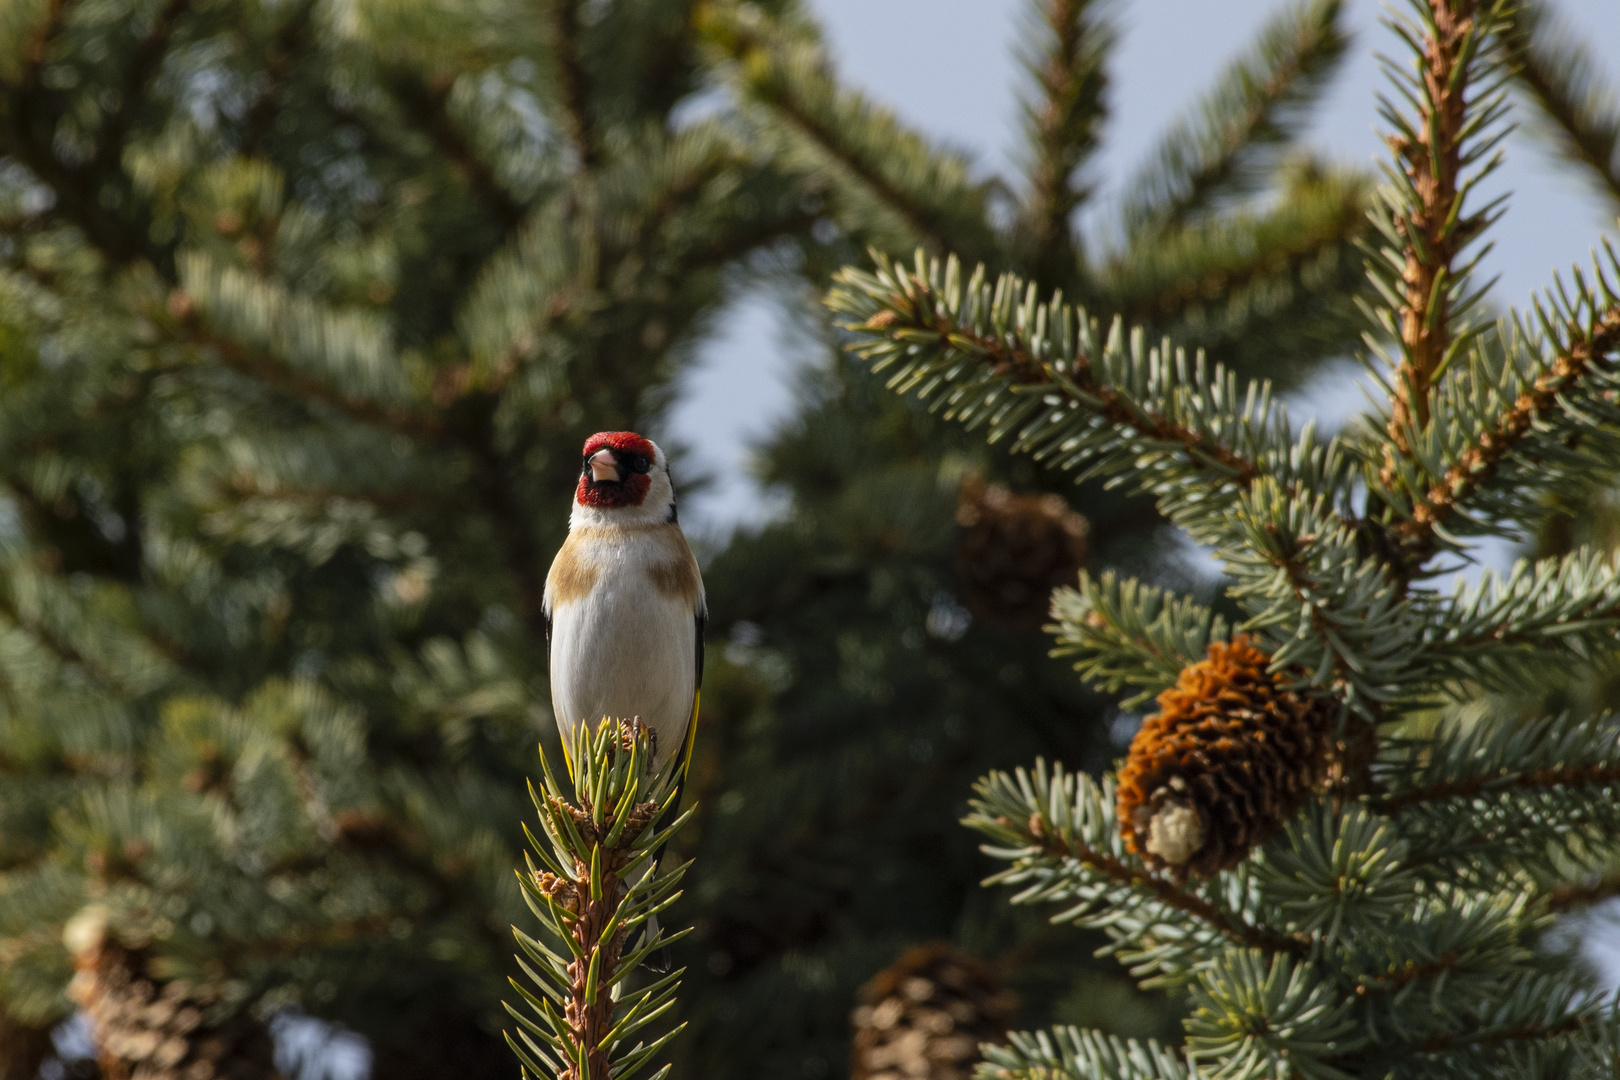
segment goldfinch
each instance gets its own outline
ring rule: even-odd
[[[655,771],[679,753],[680,781],[690,761],[704,654],[705,596],[699,568],[678,523],[675,498],[665,456],[654,443],[632,432],[601,432],[586,440],[567,539],[550,567],[544,597],[552,705],[566,747],[579,723],[639,716],[655,735]]]

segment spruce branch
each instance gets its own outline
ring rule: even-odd
[[[703,9],[700,28],[713,53],[721,58],[744,102],[753,106],[760,120],[754,128],[764,142],[774,144],[784,166],[803,175],[808,186],[826,188],[849,227],[890,248],[903,250],[918,243],[935,252],[964,251],[985,259],[1000,249],[986,223],[989,183],[973,180],[965,157],[936,148],[863,95],[838,85],[819,46],[767,19],[751,6],[712,4]]]
[[[31,126],[45,112],[40,78],[50,42],[63,30],[69,6],[64,0],[49,0],[47,18],[26,51],[21,81],[0,102],[0,147],[7,147],[56,193],[61,210],[82,229],[115,266],[126,265],[143,257],[159,262],[163,261],[148,240],[108,207],[102,193],[107,184],[120,175],[126,139],[138,109],[146,102],[149,85],[170,53],[173,38],[191,7],[191,0],[166,0],[132,53],[113,107],[94,132],[89,160],[79,166],[67,165]]]
[[[1097,148],[1106,111],[1104,106],[1107,78],[1104,60],[1117,38],[1110,24],[1099,14],[1100,0],[1032,0],[1032,19],[1042,40],[1025,55],[1022,65],[1035,87],[1023,105],[1027,144],[1024,167],[1028,189],[1019,219],[1026,251],[1024,260],[1032,277],[1041,280],[1069,280],[1081,266],[1072,218],[1075,210],[1091,193],[1077,182],[1077,172]]]
[[[1430,395],[1444,370],[1480,329],[1464,318],[1480,293],[1469,294],[1468,275],[1478,257],[1463,262],[1462,255],[1494,219],[1496,203],[1466,212],[1467,195],[1500,161],[1499,154],[1479,163],[1506,135],[1499,122],[1507,107],[1500,83],[1501,52],[1495,41],[1503,25],[1506,0],[1413,0],[1417,18],[1393,18],[1390,24],[1415,53],[1415,70],[1409,74],[1387,59],[1384,67],[1399,93],[1414,105],[1415,115],[1405,116],[1388,99],[1380,98],[1382,116],[1395,129],[1385,138],[1397,162],[1388,174],[1394,185],[1379,221],[1385,235],[1385,258],[1372,260],[1395,304],[1383,317],[1399,348],[1381,479],[1388,490],[1397,490],[1396,458],[1412,456],[1412,444],[1430,422]]]
[[[297,372],[268,354],[248,347],[233,338],[212,330],[197,313],[188,293],[176,289],[167,305],[171,317],[176,313],[186,341],[210,350],[229,368],[264,384],[281,389],[304,401],[320,403],[353,420],[421,438],[438,438],[442,433],[442,426],[435,420],[344,393],[325,380]]]
[[[472,473],[470,488],[477,505],[489,515],[508,567],[517,582],[521,614],[532,627],[543,628],[541,609],[543,582],[531,532],[511,492],[511,463],[496,444],[490,421],[498,398],[488,392],[466,393],[455,424],[417,406],[383,329],[361,312],[334,312],[306,298],[297,297],[235,269],[218,267],[199,254],[181,259],[182,280],[190,287],[172,291],[165,311],[153,315],[164,324],[177,324],[186,341],[210,349],[229,369],[307,402],[319,403],[358,423],[396,432],[437,447],[464,451]]]
[[[428,134],[440,154],[460,175],[485,211],[507,230],[515,229],[525,218],[524,210],[504,187],[451,115],[450,100],[455,80],[442,75],[425,79],[410,71],[394,71],[389,81],[392,92],[420,129]]]
[[[1182,522],[1215,520],[1222,508],[1264,474],[1281,474],[1287,484],[1323,481],[1322,472],[1337,467],[1335,454],[1324,457],[1307,432],[1296,447],[1283,411],[1273,407],[1268,386],[1251,383],[1242,388],[1233,374],[1166,348],[1149,351],[1141,334],[1133,333],[1127,348],[1123,326],[1117,321],[1106,339],[1085,312],[1064,303],[1061,292],[1042,305],[1033,286],[1009,273],[990,286],[982,266],[965,282],[957,259],[929,259],[920,250],[911,271],[875,253],[876,272],[841,270],[826,301],[855,339],[846,347],[890,376],[887,385],[901,393],[912,393],[971,429],[987,425],[990,442],[1012,435],[1012,447],[1065,471],[1085,466],[1081,477],[1132,471],[1141,489],[1152,492]]]
[[[1580,882],[1568,883],[1547,889],[1544,894],[1549,907],[1552,911],[1559,912],[1586,909],[1620,895],[1620,870],[1613,870]]]
[[[167,0],[136,48],[127,67],[115,108],[103,121],[95,136],[95,148],[90,166],[93,171],[104,173],[118,168],[126,136],[137,110],[144,102],[149,83],[161,67],[182,18],[190,9],[192,0]]]
[[[74,668],[80,675],[117,700],[136,701],[173,679],[176,673],[160,652],[141,636],[122,627],[109,625],[95,617],[115,603],[121,590],[108,586],[86,594],[20,561],[5,567],[0,576],[0,616],[10,621],[56,661]]]
[[[1579,1006],[1573,1001],[1569,986],[1559,986],[1545,976],[1529,975],[1507,989],[1499,1006],[1469,1018],[1470,1023],[1414,1042],[1398,1041],[1377,1045],[1351,1058],[1349,1063],[1377,1069],[1399,1063],[1419,1069],[1409,1075],[1428,1075],[1424,1070],[1450,1067],[1462,1075],[1481,1075],[1492,1071],[1491,1066],[1516,1049],[1516,1044],[1541,1043],[1568,1038],[1597,1023],[1602,999]]]
[[[580,19],[582,5],[576,0],[541,0],[542,17],[548,37],[548,50],[551,62],[551,77],[556,89],[557,112],[560,125],[573,144],[580,166],[588,173],[599,165],[601,152],[592,104],[590,79],[583,62]]]
[[[458,316],[470,355],[467,365],[455,370],[440,396],[444,405],[473,390],[499,392],[524,366],[558,359],[538,354],[550,331],[580,332],[584,320],[607,300],[602,293],[607,282],[623,290],[627,269],[653,280],[635,285],[648,293],[675,289],[696,270],[715,268],[807,222],[799,209],[782,218],[769,212],[737,221],[737,215],[713,213],[733,195],[747,165],[734,139],[714,124],[696,124],[670,138],[656,137],[626,164],[606,166],[598,173],[595,196],[584,205],[570,190],[543,203],[486,264]],[[678,242],[688,257],[669,261],[658,254]]]
[[[527,1008],[506,1006],[520,1027],[506,1039],[528,1074],[560,1080],[630,1080],[686,1026],[681,1024],[647,1041],[636,1036],[675,1005],[681,970],[633,990],[631,977],[648,957],[689,931],[665,936],[654,917],[679,897],[678,885],[688,865],[662,867],[657,860],[669,838],[689,820],[692,810],[675,818],[674,760],[657,774],[650,771],[654,750],[651,732],[637,721],[604,720],[595,727],[579,724],[567,752],[573,791],[567,794],[542,753],[543,790],[530,789],[543,832],[538,838],[526,828],[532,852],[519,876],[526,902],[546,932],[539,939],[513,928],[522,951],[518,961],[533,988],[515,978],[510,981]],[[663,1078],[671,1067],[665,1065],[651,1080]]]
[[[1534,681],[1550,665],[1564,669],[1593,662],[1612,651],[1615,629],[1620,623],[1620,570],[1606,553],[1586,549],[1560,559],[1520,560],[1503,579],[1488,570],[1474,586],[1463,588],[1450,600],[1445,624],[1430,632],[1424,646],[1412,659],[1432,677],[1454,683],[1469,681],[1479,685],[1512,689]]]
[[[1504,794],[1554,788],[1562,793],[1576,787],[1593,786],[1608,788],[1620,783],[1620,763],[1609,765],[1586,765],[1546,768],[1439,782],[1427,787],[1409,789],[1377,799],[1373,804],[1384,812],[1395,812],[1413,804],[1455,799],[1474,799],[1483,794]]]
[[[1306,168],[1288,190],[1291,197],[1263,213],[1236,213],[1175,228],[1139,232],[1126,250],[1110,259],[1098,275],[1098,290],[1128,323],[1157,323],[1198,313],[1204,339],[1242,332],[1256,316],[1252,309],[1259,302],[1277,306],[1282,290],[1310,300],[1315,292],[1298,279],[1309,276],[1324,260],[1348,256],[1367,230],[1368,182],[1359,175]]]
[[[1499,476],[1512,465],[1545,468],[1569,457],[1585,428],[1591,427],[1592,410],[1604,408],[1620,374],[1620,296],[1613,295],[1601,264],[1594,271],[1601,297],[1578,288],[1576,300],[1565,310],[1555,296],[1535,305],[1539,322],[1548,332],[1549,356],[1543,357],[1536,338],[1517,327],[1503,329],[1498,336],[1510,343],[1509,358],[1496,379],[1491,377],[1492,360],[1476,352],[1465,378],[1456,379],[1451,401],[1441,402],[1445,415],[1469,434],[1466,446],[1427,452],[1419,445],[1419,459],[1444,458],[1450,467],[1428,470],[1435,477],[1424,492],[1414,498],[1410,516],[1395,526],[1396,537],[1412,559],[1431,551],[1437,536],[1480,490],[1499,485]],[[1528,357],[1527,372],[1510,362],[1514,357]],[[1515,484],[1520,470],[1515,468],[1501,479]],[[1611,254],[1611,269],[1620,271]]]
[[[1413,746],[1381,767],[1386,790],[1368,803],[1375,812],[1393,815],[1412,850],[1411,862],[1468,879],[1489,880],[1494,873],[1543,868],[1557,880],[1567,879],[1558,861],[1568,855],[1580,858],[1590,845],[1606,843],[1620,825],[1620,810],[1614,795],[1620,788],[1620,722],[1611,716],[1596,719],[1571,714],[1526,721],[1505,718],[1480,721],[1471,726],[1448,720],[1427,743]]]
[[[1157,970],[1160,979],[1188,976],[1231,944],[1304,958],[1311,950],[1308,940],[1270,930],[1230,903],[1230,895],[1208,883],[1192,888],[1148,871],[1136,857],[1125,850],[1114,816],[1114,792],[1111,778],[1100,787],[1088,777],[1038,760],[1033,771],[994,772],[979,780],[964,824],[990,838],[984,853],[1012,864],[984,882],[1020,886],[1014,904],[1061,903],[1070,905],[1051,920],[1102,929],[1114,940],[1107,951],[1120,953],[1141,974]]]
[[[1469,725],[1457,719],[1443,722],[1429,740],[1403,748],[1402,754],[1381,766],[1386,791],[1371,801],[1372,808],[1384,813],[1397,813],[1439,800],[1472,799],[1480,795],[1556,786],[1569,783],[1608,784],[1620,778],[1620,718],[1609,716],[1595,718],[1569,713],[1526,721],[1513,718],[1482,720]]]
[[[1210,642],[1228,637],[1226,621],[1192,600],[1129,578],[1122,580],[1111,570],[1096,578],[1082,571],[1077,589],[1065,587],[1052,593],[1052,615],[1057,642],[1053,657],[1074,657],[1075,670],[1089,683],[1111,694],[1130,687],[1138,692],[1120,702],[1121,708],[1134,709],[1174,684],[1184,667],[1203,659]]]
[[[1562,157],[1583,167],[1586,177],[1614,208],[1620,211],[1620,99],[1585,40],[1565,27],[1541,0],[1520,0],[1506,15],[1505,37],[1517,82],[1541,113],[1551,121],[1551,127],[1538,126],[1533,130],[1550,139]]]
[[[1130,195],[1123,212],[1129,235],[1172,229],[1209,210],[1214,200],[1252,194],[1275,165],[1277,154],[1295,141],[1309,112],[1346,54],[1350,38],[1342,25],[1343,0],[1304,0],[1283,10],[1267,23],[1250,53],[1231,64],[1222,74],[1214,90],[1196,107],[1197,119],[1184,119],[1169,131],[1151,157],[1151,165],[1125,186]]]
[[[258,155],[271,130],[293,65],[308,48],[312,39],[311,24],[319,0],[300,0],[286,17],[272,39],[263,64],[264,80],[253,103],[247,112],[243,122],[242,149],[245,154]]]
[[[1011,1033],[1008,1046],[984,1046],[985,1061],[976,1074],[977,1080],[1194,1080],[1199,1073],[1183,1052],[1154,1041],[1126,1040],[1097,1031],[1061,1025],[1048,1031]]]
[[[1406,603],[1382,560],[1361,550],[1360,536],[1334,504],[1334,490],[1304,490],[1291,494],[1267,477],[1238,498],[1236,518],[1244,543],[1223,560],[1238,580],[1230,592],[1251,615],[1237,629],[1264,634],[1279,642],[1272,655],[1273,671],[1293,670],[1304,685],[1331,688],[1333,696],[1367,720],[1374,720],[1380,708],[1398,696],[1414,650],[1426,627]]]
[[[1365,1044],[1368,1036],[1357,1030],[1356,1004],[1314,963],[1289,956],[1246,949],[1230,950],[1200,976],[1191,993],[1195,1009],[1186,1021],[1190,1060],[1218,1062],[1222,1077],[1299,1076],[1325,1079],[1347,1078],[1334,1061]]]
[[[160,325],[176,326],[185,340],[213,349],[228,367],[308,400],[318,401],[351,418],[421,438],[437,438],[443,431],[441,420],[417,409],[393,346],[391,327],[371,311],[334,308],[288,291],[273,282],[196,252],[187,252],[178,261],[178,286],[167,298],[165,310],[151,313]]]
[[[65,29],[73,0],[47,0],[45,17],[28,40],[17,79],[0,98],[0,151],[21,163],[54,193],[57,211],[83,232],[112,266],[123,267],[153,254],[147,235],[101,201],[99,176],[86,169],[71,167],[59,158],[51,141],[55,130],[41,130],[40,119],[54,114],[41,81],[51,47]]]

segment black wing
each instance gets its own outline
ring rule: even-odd
[[[700,610],[695,617],[696,632],[695,639],[695,662],[696,680],[694,686],[695,690],[700,689],[704,671],[705,655],[705,647],[706,611]],[[549,621],[548,623],[548,648],[549,646]]]

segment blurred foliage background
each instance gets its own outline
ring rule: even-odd
[[[1350,349],[1371,179],[1301,149],[1308,112],[1349,47],[1337,0],[1286,5],[1145,163],[1116,219],[1083,232],[1117,32],[1101,0],[1031,0],[1023,48],[1024,147],[1016,175],[990,176],[840,82],[809,12],[793,0],[488,0],[16,0],[0,16],[0,1078],[32,1077],[56,1051],[48,1033],[73,1013],[63,927],[92,904],[156,980],[214,986],[212,1023],[259,1024],[302,1013],[363,1035],[379,1078],[517,1075],[500,1035],[527,775],[537,739],[553,740],[539,607],[545,570],[564,534],[579,445],[594,430],[657,426],[702,334],[730,295],[768,280],[799,299],[807,359],[794,412],[758,455],[776,510],[707,555],[710,651],[685,855],[698,859],[676,919],[698,927],[676,956],[689,969],[677,1077],[846,1076],[858,989],[911,946],[948,941],[1024,1002],[1017,1023],[1082,1022],[1132,1036],[1174,1032],[1177,1002],[1145,995],[1086,939],[1010,910],[976,887],[987,866],[958,820],[975,776],[1043,754],[1102,769],[1134,722],[1077,685],[1041,631],[1047,590],[1089,564],[1212,592],[1149,502],[1040,473],[919,411],[840,358],[818,302],[830,272],[866,252],[953,251],[1061,288],[1105,321],[1118,316],[1286,388]]]

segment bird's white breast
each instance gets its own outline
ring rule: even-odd
[[[573,530],[552,566],[546,586],[546,607],[551,619],[550,666],[553,708],[562,731],[571,734],[578,722],[637,716],[657,733],[659,766],[683,746],[697,691],[697,616],[703,609],[703,592],[698,567],[677,525],[663,524],[626,527],[595,527]]]

